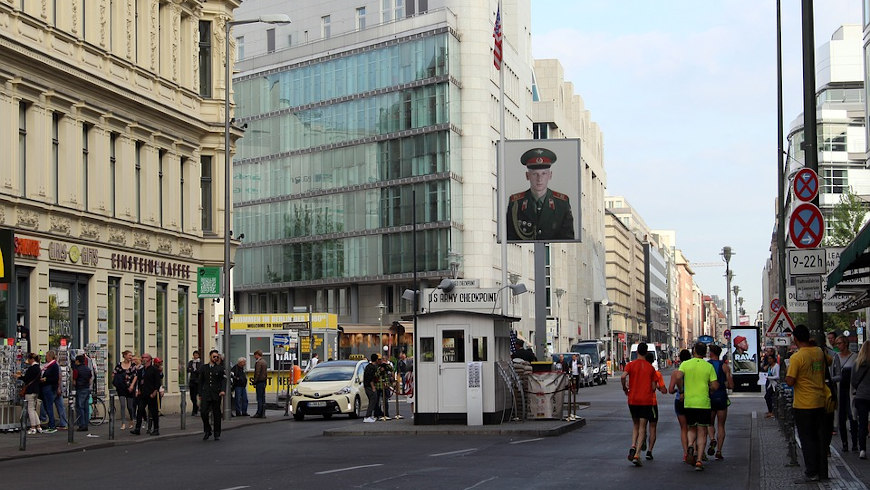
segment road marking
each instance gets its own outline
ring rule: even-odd
[[[469,490],[477,487],[485,483],[493,480],[497,478],[495,477],[491,477],[491,478],[483,480],[469,487],[467,487],[463,490]]]
[[[515,441],[508,443],[511,444],[520,444],[525,443],[539,441],[544,439],[542,438],[533,438],[535,439],[523,440]]]
[[[250,488],[250,486],[238,486],[236,487],[232,487],[224,489],[220,489],[223,490],[242,490],[240,489]]]
[[[431,457],[435,457],[448,455],[461,454],[470,452],[477,451],[477,448],[471,448],[469,449],[459,450],[455,451],[440,453],[432,454],[428,455]]]
[[[344,468],[337,469],[318,472],[314,473],[317,475],[329,474],[334,473],[353,470],[357,469],[373,467],[383,466],[383,464],[372,464],[368,465],[363,465]]]

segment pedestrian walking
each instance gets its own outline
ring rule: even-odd
[[[18,377],[23,383],[24,398],[30,423],[30,427],[27,432],[29,434],[36,434],[42,432],[39,415],[37,409],[37,400],[40,389],[40,368],[38,363],[39,357],[37,354],[29,353],[26,360],[28,367],[23,374],[18,373]]]
[[[261,350],[257,349],[254,353],[255,362],[253,382],[254,382],[256,394],[257,408],[256,413],[250,417],[254,418],[265,418],[265,408],[266,404],[265,400],[265,396],[267,377],[267,366]]]
[[[146,410],[152,421],[152,428],[150,435],[159,435],[159,414],[158,401],[159,391],[161,387],[161,375],[159,369],[153,363],[153,359],[151,355],[147,353],[141,354],[142,367],[136,377],[137,383],[136,387],[137,409],[136,426],[130,433],[138,436],[141,432],[142,423],[146,416]]]
[[[315,352],[311,355],[311,358],[308,363],[304,371],[304,375],[311,371],[318,363],[319,361],[318,354],[319,353]]]
[[[72,374],[76,391],[76,411],[78,423],[77,431],[87,431],[90,418],[88,401],[91,395],[91,387],[93,379],[93,372],[89,366],[85,354],[78,354],[75,359]]]
[[[718,389],[719,385],[714,367],[703,359],[707,354],[707,345],[697,341],[693,348],[693,358],[681,363],[680,370],[683,374],[684,411],[687,424],[687,463],[699,471],[704,470],[701,457],[706,446],[707,432],[711,422],[711,408],[710,391]]]
[[[648,349],[646,343],[639,343],[637,351],[638,358],[627,365],[624,372],[620,378],[623,390],[627,397],[633,425],[631,445],[627,458],[636,466],[643,466],[637,448],[646,444],[646,429],[648,421],[653,418],[657,418],[655,402],[655,369],[645,358]]]
[[[652,415],[648,422],[648,443],[645,441],[641,447],[641,452],[646,451],[645,458],[648,460],[653,460],[653,449],[655,445],[657,436],[657,424],[659,416],[659,410],[657,402],[657,396],[655,390],[657,389],[663,393],[668,393],[664,382],[663,375],[658,371],[654,369],[655,381],[655,387],[653,391],[653,399],[655,400]],[[654,365],[655,359],[655,355],[648,351],[644,358],[650,365]]]
[[[803,477],[795,481],[796,484],[817,482],[828,478],[827,453],[825,441],[830,439],[831,429],[826,422],[826,398],[825,371],[832,360],[821,348],[811,344],[809,330],[806,325],[800,324],[793,331],[793,339],[799,350],[791,356],[785,380],[787,385],[794,388],[793,414],[801,445],[805,469]]]
[[[233,407],[235,412],[235,416],[247,416],[248,402],[247,389],[248,381],[245,368],[247,359],[241,356],[231,370],[231,379],[233,390],[233,394],[234,402]]]
[[[720,345],[712,344],[709,348],[710,355],[708,361],[713,367],[717,377],[718,388],[710,393],[711,411],[711,423],[708,429],[708,435],[710,439],[710,444],[707,450],[707,456],[715,456],[715,460],[723,460],[722,451],[726,435],[725,428],[728,410],[731,403],[727,393],[727,389],[733,389],[733,380],[730,368],[724,361],[720,360],[722,349]]]
[[[849,434],[851,434],[852,450],[858,452],[858,433],[857,422],[854,416],[851,401],[851,378],[853,374],[857,354],[850,351],[848,340],[843,336],[838,336],[833,343],[838,350],[837,354],[833,356],[832,374],[831,378],[833,382],[837,383],[837,398],[838,402],[837,417],[837,425],[842,444],[842,450],[846,453],[849,449]]]
[[[769,354],[766,358],[766,372],[765,399],[768,411],[765,417],[770,418],[774,417],[774,407],[777,395],[780,376],[780,368],[775,356]]]
[[[364,369],[363,378],[363,384],[368,400],[368,404],[365,416],[362,422],[369,423],[375,422],[377,419],[373,416],[378,405],[379,399],[379,394],[376,383],[377,379],[378,367],[380,360],[378,353],[373,353],[370,358],[370,361]]]
[[[112,382],[118,396],[120,404],[121,422],[121,430],[127,430],[127,418],[129,418],[129,425],[131,429],[136,416],[136,404],[134,379],[136,375],[136,369],[133,359],[132,351],[126,350],[122,352],[122,360],[114,367]]]
[[[683,451],[683,461],[687,462],[687,423],[684,410],[683,389],[683,374],[678,365],[671,375],[668,393],[675,394],[674,408],[677,419],[680,426],[680,438]],[[691,359],[692,355],[688,349],[682,349],[679,353],[678,357],[680,364],[685,361]]]
[[[853,397],[856,413],[858,429],[859,459],[866,459],[867,442],[868,434],[868,416],[870,416],[870,373],[870,342],[864,342],[858,354],[855,364],[855,370],[852,375],[851,384],[855,391]]]
[[[53,349],[46,352],[46,364],[42,366],[40,383],[43,402],[43,406],[47,414],[49,426],[45,433],[51,433],[55,432],[59,429],[66,429],[67,422],[62,400],[60,384],[60,370],[56,360],[56,353]],[[60,424],[58,425],[54,415],[54,409],[57,409]]]
[[[198,350],[194,350],[192,354],[192,359],[188,360],[187,369],[189,394],[192,404],[192,416],[197,416],[199,411],[198,400],[200,370],[202,366],[202,362],[200,358],[200,353]]]
[[[226,373],[224,367],[221,363],[221,357],[215,349],[209,353],[209,362],[200,369],[199,391],[201,418],[203,422],[204,433],[203,440],[207,440],[213,433],[215,441],[219,441],[221,433],[221,406],[222,400],[226,393],[225,389],[226,383]]]

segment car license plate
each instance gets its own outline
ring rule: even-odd
[[[328,402],[324,401],[311,401],[313,402],[308,402],[308,406],[311,407],[326,407]]]

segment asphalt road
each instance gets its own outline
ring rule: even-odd
[[[146,443],[0,463],[4,489],[56,483],[66,489],[123,488],[229,490],[247,488],[395,488],[399,489],[620,488],[635,484],[645,488],[688,488],[710,483],[716,487],[750,488],[750,418],[753,410],[764,411],[761,397],[735,397],[730,411],[724,461],[710,462],[704,472],[696,472],[682,462],[678,426],[672,412],[673,397],[659,394],[662,417],[653,459],[637,469],[626,460],[631,424],[624,396],[615,378],[608,385],[581,389],[581,400],[591,403],[581,414],[588,420],[584,428],[556,437],[538,438],[499,436],[466,436],[448,435],[340,437],[322,437],[322,430],[346,424],[361,424],[362,420],[309,418],[301,422],[289,420],[225,431],[220,442],[204,441],[197,435]]]

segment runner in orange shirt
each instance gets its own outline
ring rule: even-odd
[[[629,408],[633,420],[632,444],[627,458],[636,466],[642,466],[637,447],[645,445],[646,433],[646,427],[649,420],[658,418],[655,393],[656,385],[656,372],[652,365],[645,359],[648,349],[646,343],[642,342],[638,345],[637,353],[638,357],[627,365],[621,377],[621,382],[623,390],[627,396]]]

